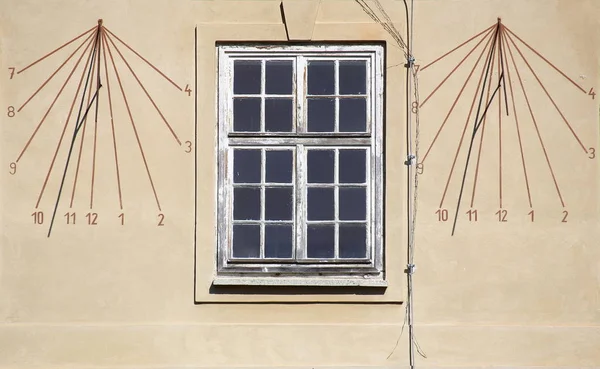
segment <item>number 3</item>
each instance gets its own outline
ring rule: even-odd
[[[589,154],[588,158],[590,159],[594,159],[596,156],[595,152],[595,148],[592,148],[592,147],[587,150],[589,150]]]

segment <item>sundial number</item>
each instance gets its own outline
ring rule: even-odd
[[[588,93],[589,96],[592,96],[592,99],[595,99],[596,93],[594,92],[594,88],[591,88],[589,92]]]
[[[529,212],[528,215],[530,216],[531,220],[531,222],[534,222],[534,218],[535,220],[534,216],[535,214],[533,210]]]
[[[120,219],[121,225],[124,225],[124,213],[120,213],[122,214],[119,214],[118,218]]]
[[[415,73],[418,73],[420,69],[421,65],[420,64],[416,64],[414,65]]]
[[[42,211],[36,211],[38,212],[33,212],[31,215],[33,219],[34,224],[38,225],[42,225],[44,221],[44,215]]]
[[[9,173],[12,175],[16,174],[17,166],[15,162],[11,162],[13,163],[10,163],[9,168],[10,169]]]
[[[75,212],[71,213],[67,213],[69,212],[65,213],[66,223],[67,224],[75,225],[76,221],[76,214]]]
[[[449,221],[448,220],[449,216],[448,214],[448,210],[446,209],[438,209],[435,214],[439,215],[438,216],[438,221],[443,222]]]
[[[10,79],[13,79],[13,77],[15,73],[15,67],[10,67],[8,68],[10,72]]]
[[[507,222],[507,210],[501,209],[494,214],[498,216],[498,221],[501,222]]]
[[[589,155],[588,158],[590,159],[594,159],[596,157],[595,148],[591,147],[587,150],[589,151]]]
[[[416,167],[417,171],[417,174],[422,175],[424,171],[424,167],[423,163],[418,163]]]
[[[466,212],[466,213],[470,222],[477,222],[478,220],[478,214],[477,210],[474,210],[472,209]]]
[[[186,86],[184,92],[187,92],[188,96],[192,96],[191,95],[192,90],[190,89],[189,84],[186,84]]]
[[[192,142],[190,141],[185,141],[186,148],[185,151],[187,153],[191,153],[192,149]]]
[[[88,213],[87,212],[86,217],[88,220],[88,225],[97,225],[97,221],[98,215],[97,213]]]
[[[157,226],[164,226],[164,221],[165,217],[164,214],[161,213],[159,214],[158,215],[159,220]]]
[[[415,102],[412,103],[412,106],[411,110],[413,114],[417,114],[418,112],[419,107],[419,103],[415,101]]]
[[[567,218],[569,214],[568,211],[564,210],[566,211],[563,211],[563,216],[562,223],[567,223],[567,221],[568,223]]]
[[[14,106],[8,106],[7,111],[7,116],[12,118],[13,117],[15,116],[15,110]]]

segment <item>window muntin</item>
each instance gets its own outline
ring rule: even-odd
[[[266,48],[233,46],[221,46],[219,53],[219,225],[218,275],[257,276],[286,276],[356,278],[373,277],[383,279],[382,210],[382,91],[383,53],[382,46],[287,46]]]

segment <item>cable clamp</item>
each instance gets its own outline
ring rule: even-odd
[[[415,58],[411,55],[407,57],[407,62],[404,66],[407,68],[412,68],[414,64],[415,60]]]
[[[406,270],[407,274],[411,274],[410,275],[414,274],[416,269],[416,265],[414,264],[407,264],[407,268]]]
[[[416,157],[415,155],[411,154],[410,153],[407,157],[406,161],[403,163],[408,166],[409,166],[414,164]]]

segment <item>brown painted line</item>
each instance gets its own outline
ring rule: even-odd
[[[426,69],[444,58],[468,43],[479,36],[487,32],[491,33],[491,30],[497,25],[495,24],[484,30],[472,37],[462,43],[453,49],[444,54],[420,69],[422,71]],[[483,37],[485,38],[487,35]]]
[[[506,54],[504,54],[506,70],[508,79],[509,88],[513,110],[513,114],[515,122],[521,157],[526,187],[528,199],[529,204],[530,208],[533,208],[528,176],[522,140],[520,130],[518,117],[514,95],[513,87],[512,82],[508,60]],[[502,42],[507,44],[506,35],[503,35]],[[504,49],[509,46],[506,45]]]
[[[17,112],[19,112],[40,92],[57,73],[68,63],[71,59],[90,39],[94,34],[90,34],[68,57],[49,77],[45,80],[27,100],[18,108]]]
[[[551,96],[546,88],[536,73],[522,53],[518,46],[517,46],[515,42],[509,34],[508,38],[512,43],[538,82],[544,91],[563,120],[567,125],[569,129],[582,148],[586,154],[589,152],[573,129],[571,125],[566,118],[558,106],[555,101]]]
[[[96,112],[94,122],[93,146],[92,161],[92,174],[91,178],[90,201],[90,210],[93,209],[95,177],[96,167],[97,142],[98,132],[98,121],[99,101],[99,97],[98,95],[95,101],[96,107]],[[97,77],[96,82],[96,90],[99,90],[101,83],[100,79],[101,63],[101,56],[103,43],[101,42],[101,38],[99,38],[97,48],[98,50],[96,66],[96,73]],[[102,28],[100,28],[100,36],[104,35]]]
[[[77,36],[66,43],[60,46],[54,50],[45,55],[39,59],[33,62],[17,72],[18,75],[41,61],[52,55],[63,48],[74,42],[88,33],[92,31],[98,27],[96,25],[88,30]]]
[[[70,119],[72,115],[76,100],[80,91],[85,74],[86,68],[84,67],[82,71],[81,77],[70,107],[69,112],[67,117],[53,157],[46,176],[38,197],[35,208],[38,208],[47,185],[50,176],[54,166],[55,162],[67,128]],[[87,59],[85,65],[89,63],[92,53],[93,49],[90,48]]]
[[[461,88],[444,120],[440,126],[433,140],[427,150],[420,163],[424,163],[427,157],[437,140],[442,130],[446,124],[457,103],[461,96],[465,88],[473,74],[482,57],[490,44],[492,38],[490,38],[482,50],[471,71]]]
[[[419,108],[423,107],[426,102],[431,98],[452,75],[477,48],[489,35],[486,35],[486,37],[483,37],[469,52],[451,71],[441,82],[420,105]],[[493,37],[490,36],[490,41]]]
[[[103,29],[107,31],[110,35],[114,37],[131,51],[144,61],[157,72],[166,79],[174,86],[181,91],[183,91],[183,89],[179,86],[171,79],[168,77],[161,71],[141,55],[107,28],[103,26]]]
[[[150,172],[144,152],[134,121],[122,83],[110,47],[108,47],[108,43],[106,40],[107,36],[108,35],[104,34],[105,44],[107,46],[107,50],[119,84],[120,89],[122,93],[125,105],[129,115],[132,126],[138,145],[145,167],[154,195],[159,211],[162,211],[155,187]]]
[[[503,207],[503,180],[502,157],[502,98],[498,98],[498,126],[499,132],[498,136],[499,142],[499,167],[498,169],[499,173],[499,208],[502,209]],[[501,26],[499,30],[500,33],[498,41],[498,50],[497,73],[499,82],[500,84],[500,78],[503,78],[503,67],[502,54],[501,41],[503,32]],[[501,83],[503,84],[506,82],[502,81]]]
[[[477,97],[479,92],[482,87],[483,78],[485,73],[485,65],[482,69],[472,101],[468,115],[465,121],[465,123],[458,146],[454,157],[450,172],[448,176],[441,200],[439,208],[443,208],[443,204],[450,184],[462,145],[470,119],[472,115]],[[484,50],[486,50],[488,45],[487,44]]]
[[[112,101],[108,71],[108,65],[106,57],[106,51],[108,47],[104,38],[102,38],[102,43],[104,51],[103,55],[104,63],[105,76],[105,80],[107,87],[107,91],[109,107],[112,136],[114,153],[116,173],[118,190],[119,198],[119,205],[121,210],[123,210],[123,206],[121,185],[120,176],[116,138]]]
[[[474,200],[476,192],[479,175],[479,171],[481,160],[481,155],[484,142],[484,138],[486,125],[487,121],[487,113],[483,118],[479,145],[474,177],[473,189],[472,192],[470,206],[472,209],[474,206]],[[486,106],[490,100],[490,96],[491,88],[492,84],[493,72],[489,76],[488,90],[486,96]],[[494,71],[493,70],[495,65],[495,51],[496,45],[492,45],[492,53],[490,71]]]
[[[17,164],[28,148],[30,144],[42,125],[56,102],[60,96],[62,92],[68,83],[71,77],[78,66],[81,60],[86,53],[87,49],[92,45],[93,41],[90,41],[88,45],[84,51],[81,55],[65,81],[55,97],[53,101],[41,120],[35,129],[33,133],[20,153],[16,160]]]
[[[88,116],[86,115],[82,123],[83,127],[82,131],[80,144],[77,161],[72,190],[69,208],[73,208],[74,198],[76,191],[81,160],[84,144],[86,133],[87,124]],[[86,106],[89,106],[91,100],[93,83],[89,83],[88,89],[88,93]],[[91,70],[93,76],[93,71],[95,70],[96,62],[96,57],[92,62],[92,66]],[[97,51],[99,46],[95,45]]]
[[[112,38],[106,35],[106,39],[111,42],[114,49],[119,55],[142,89],[166,125],[179,145],[181,146],[182,144],[180,140],[174,131],[172,127],[168,122],[163,114],[150,95],[140,80],[135,72],[120,51],[112,39]]]
[[[515,37],[522,43],[531,50],[553,68],[569,81],[576,87],[584,93],[587,94],[587,92],[578,84],[572,79],[569,77],[552,63],[547,59],[540,53],[523,40],[516,34],[510,29],[508,27],[504,27],[508,30],[509,33]]]
[[[564,209],[565,204],[555,175],[544,143],[534,114],[527,94],[524,85],[510,45],[507,41],[507,48],[511,57],[512,62],[519,81],[524,96],[537,134],[539,140],[547,163],[560,201]]]

